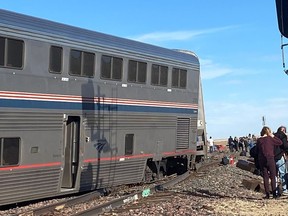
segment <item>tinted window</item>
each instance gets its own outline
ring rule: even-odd
[[[138,82],[141,83],[145,83],[146,81],[147,67],[147,63],[139,62],[138,63]]]
[[[134,138],[134,134],[126,134],[125,139],[125,155],[132,155],[133,153]]]
[[[111,78],[111,73],[112,61],[112,57],[108,56],[102,56],[101,61],[101,77],[104,78],[108,79]]]
[[[168,67],[166,66],[162,66],[153,64],[152,66],[151,83],[153,85],[167,86],[168,80]]]
[[[187,71],[185,70],[180,70],[180,88],[186,88],[187,84]]]
[[[120,58],[117,58],[113,57],[113,72],[112,79],[119,80],[121,80],[122,76],[122,68],[123,62],[121,61],[124,61]]]
[[[187,84],[187,70],[185,70],[177,68],[173,68],[172,73],[172,87],[179,88],[186,88]]]
[[[71,50],[70,55],[70,73],[73,75],[81,75],[81,51],[73,50]]]
[[[168,67],[161,66],[160,69],[160,85],[163,86],[167,86],[168,76]]]
[[[106,79],[120,80],[122,79],[122,75],[123,59],[115,57],[102,55],[104,56],[101,57],[101,78]]]
[[[95,74],[93,73],[94,71],[94,54],[85,52],[84,51],[83,67],[83,75],[86,76],[91,77]]]
[[[23,55],[23,42],[18,40],[10,39],[8,39],[8,44],[7,61],[7,66],[12,67],[20,68],[22,67]]]
[[[88,77],[92,77],[94,74],[95,55],[96,54],[81,51],[77,50],[71,50],[70,55],[70,74],[73,75],[84,76]]]
[[[179,69],[173,68],[172,73],[172,87],[178,87],[179,79]]]
[[[62,67],[62,54],[63,52],[62,47],[51,46],[50,51],[50,61],[49,70],[52,71],[50,72],[61,73]]]
[[[159,70],[159,66],[157,65],[152,65],[151,78],[151,84],[154,85],[158,85],[159,83],[159,74],[160,74]]]
[[[6,38],[0,37],[0,66],[4,66],[4,61],[5,47],[5,39]]]
[[[140,83],[144,83],[146,82],[147,64],[148,63],[133,61],[134,60],[129,60],[128,71],[128,81],[131,82]]]
[[[20,40],[13,39],[0,37],[0,66],[8,67],[13,68],[22,68],[23,66],[23,58],[24,46],[24,42]]]
[[[18,138],[1,138],[1,166],[11,165],[15,165],[19,164],[20,146],[20,139]]]
[[[132,82],[136,82],[137,72],[137,62],[135,61],[129,60],[128,69],[128,81]]]

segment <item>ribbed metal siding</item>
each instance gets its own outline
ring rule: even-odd
[[[57,155],[59,151],[59,146],[55,147],[51,147],[51,152],[46,154],[40,151],[44,149],[44,144],[41,139],[50,140],[50,143],[57,139],[55,132],[59,133],[62,129],[62,114],[34,111],[25,112],[22,110],[12,110],[7,111],[3,110],[0,113],[0,126],[1,136],[13,136],[17,137],[19,136],[24,144],[21,144],[21,150],[20,165],[23,166],[38,163],[52,162],[48,155],[53,152]],[[9,171],[0,171],[0,186],[1,190],[0,197],[0,205],[4,205],[10,203],[15,203],[33,199],[48,197],[57,195],[59,187],[59,181],[61,174],[61,167],[40,167],[42,168],[28,169],[24,168],[16,169],[11,168]],[[32,146],[39,146],[40,152],[32,156],[26,153],[30,150],[28,150]],[[45,133],[52,133],[55,135],[52,139]],[[41,161],[37,159],[41,157]]]
[[[62,130],[62,120],[63,118],[61,114],[55,114],[48,112],[39,112],[35,111],[33,112],[13,111],[11,110],[7,112],[3,111],[0,114],[0,130],[3,131],[15,131],[19,130],[20,131],[38,131],[42,130],[57,131]]]
[[[177,127],[176,144],[176,148],[177,150],[184,149],[188,149],[189,147],[189,140],[190,122],[190,118],[178,118],[177,121]]]
[[[98,116],[96,115],[86,115],[86,119],[84,121],[84,125],[86,130],[90,128],[97,128],[106,129],[117,128],[124,129],[122,128],[128,129],[132,129],[130,128],[137,129],[150,129],[154,127],[156,128],[171,129],[175,128],[175,117],[173,116],[162,116],[144,115],[140,115],[129,113],[129,115],[125,114],[117,114],[117,116],[112,117],[108,114],[103,114]]]
[[[100,188],[105,187],[117,186],[118,185],[125,184],[138,183],[142,180],[146,163],[146,159],[126,159],[125,161],[121,161],[101,162],[98,164],[89,164],[85,166],[82,173],[81,172],[80,190],[85,190],[96,187]]]
[[[58,186],[59,182],[60,174],[60,167],[54,167],[54,168],[26,170],[1,171],[0,180],[0,186],[1,190],[0,197],[0,205],[4,205],[10,203],[15,203],[33,199],[35,199],[57,195]]]

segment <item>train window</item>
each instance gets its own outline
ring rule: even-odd
[[[1,138],[1,166],[17,165],[19,162],[20,144],[20,138]]]
[[[172,87],[179,88],[186,88],[187,84],[187,70],[185,70],[177,68],[173,68],[172,73]]]
[[[112,65],[111,63],[112,57],[106,56],[102,56],[101,61],[101,78],[107,78],[105,79],[111,78],[111,69]]]
[[[72,75],[81,76],[92,77],[94,74],[95,54],[81,51],[75,50],[71,50],[70,53],[70,74]]]
[[[122,73],[123,59],[115,57],[103,55],[101,58],[101,77],[102,79],[106,79],[121,80],[122,78]]]
[[[50,61],[49,68],[50,72],[57,73],[61,73],[62,69],[62,61],[63,51],[62,47],[52,46],[50,48]]]
[[[133,153],[134,138],[134,134],[126,134],[125,139],[125,155],[132,155]]]
[[[7,41],[8,45],[7,56],[7,66],[11,67],[20,68],[22,67],[23,55],[23,41],[11,39],[8,39]]]
[[[153,64],[152,66],[151,83],[153,85],[167,86],[168,80],[168,67],[164,66],[160,66],[160,65]]]
[[[5,39],[6,38],[0,37],[0,66],[4,66],[4,61],[5,47]]]
[[[93,74],[94,70],[94,61],[95,55],[92,53],[84,52],[83,55],[83,75],[89,77],[93,77],[94,73]]]
[[[70,55],[70,73],[74,75],[79,75],[80,77],[81,73],[81,51],[73,50],[71,50]]]
[[[133,61],[134,60],[129,60],[128,69],[128,81],[131,82],[140,83],[144,83],[146,82],[147,64],[148,63]]]
[[[22,68],[23,66],[23,58],[24,42],[20,40],[12,39],[8,38],[0,37],[0,66],[14,68]]]

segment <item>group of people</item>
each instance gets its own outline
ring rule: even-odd
[[[256,167],[258,166],[260,170],[263,177],[264,182],[265,196],[264,198],[269,199],[270,195],[269,184],[270,179],[273,198],[277,198],[282,195],[288,195],[287,185],[288,179],[286,173],[286,155],[288,155],[288,147],[286,131],[286,127],[282,126],[279,127],[276,133],[272,133],[271,129],[265,125],[261,130],[260,137],[256,140],[256,144],[250,152],[250,155],[254,157]],[[278,177],[282,186],[282,190],[277,183],[277,177]]]
[[[235,136],[233,139],[231,135],[228,139],[228,144],[230,152],[235,152],[233,151],[240,152],[246,152],[250,151],[250,150],[254,145],[256,138],[254,135],[249,134],[249,135],[244,137],[244,136],[239,138]]]

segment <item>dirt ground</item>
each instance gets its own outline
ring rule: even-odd
[[[288,214],[288,196],[286,197],[282,197],[278,199],[273,199],[265,200],[260,198],[259,200],[252,200],[230,199],[221,199],[213,201],[209,206],[213,206],[214,213],[218,215],[228,216],[230,215],[253,216],[287,216]]]
[[[232,215],[249,216],[288,216],[288,196],[282,196],[278,199],[274,199],[270,198],[269,200],[263,199],[264,195],[263,193],[259,192],[256,199],[251,199],[251,200],[235,198],[234,199],[228,198],[222,198],[217,200],[213,200],[209,206],[213,207],[214,214],[215,212],[219,215],[228,216]],[[225,147],[227,150],[227,140],[217,140],[214,145]]]

